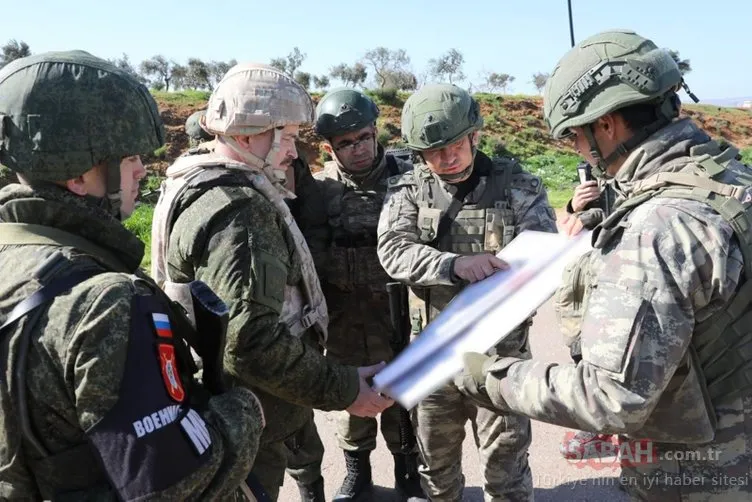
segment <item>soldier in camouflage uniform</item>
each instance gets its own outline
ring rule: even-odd
[[[380,265],[376,252],[376,229],[389,177],[403,173],[413,168],[410,164],[387,153],[377,139],[376,121],[379,115],[379,108],[367,95],[354,89],[341,88],[332,90],[321,99],[316,110],[315,131],[327,140],[322,147],[333,159],[313,176],[321,183],[318,197],[325,205],[327,221],[321,232],[313,233],[310,225],[302,227],[317,263],[330,314],[329,337],[327,343],[327,357],[345,364],[368,365],[391,360],[394,356],[390,342],[392,331],[386,285],[390,278]],[[372,490],[370,455],[376,446],[378,424],[375,418],[363,418],[340,412],[337,419],[339,445],[343,449],[347,468],[347,475],[333,500],[338,501],[360,500]],[[394,457],[394,471],[397,490],[412,500],[424,500],[417,476],[410,477],[408,471],[416,472],[417,452],[405,455],[401,450],[400,431],[400,407],[392,406],[381,413],[381,431],[387,446]]]
[[[606,178],[592,179],[592,168],[587,161],[583,161],[577,167],[580,178],[580,184],[575,187],[574,195],[567,203],[565,207],[567,214],[560,223],[560,230],[567,235],[575,235],[584,229],[592,230],[607,217],[614,202],[614,192],[611,184]],[[560,446],[560,452],[565,458],[572,459],[582,458],[594,449],[610,446],[615,440],[615,436],[608,434],[599,434],[587,431],[578,431],[571,433],[567,433]],[[572,360],[576,363],[582,359],[580,342],[578,330],[568,330],[568,320],[559,316],[559,320],[561,325],[565,343],[569,349]],[[567,295],[563,295],[562,299],[563,305],[555,301],[554,306],[558,314],[565,313],[569,305]],[[564,293],[560,289],[560,296]]]
[[[555,138],[571,137],[577,150],[599,171],[595,175],[610,177],[619,193],[611,214],[594,230],[593,249],[561,287],[581,294],[567,316],[574,321],[578,315],[583,360],[576,365],[467,354],[465,372],[458,380],[468,394],[492,409],[516,411],[541,421],[594,432],[619,434],[624,447],[630,440],[649,440],[627,450],[635,455],[622,458],[622,484],[634,499],[664,502],[750,500],[752,496],[752,344],[752,305],[752,170],[738,161],[738,149],[715,141],[688,118],[680,118],[678,90],[683,87],[694,99],[670,53],[632,31],[601,32],[577,44],[556,66],[544,92],[544,114]]]
[[[10,184],[0,191],[0,410],[0,499],[4,500],[230,500],[251,469],[264,425],[262,409],[252,392],[240,387],[209,398],[190,376],[188,348],[167,300],[152,281],[138,270],[145,246],[120,223],[132,212],[145,170],[139,158],[163,145],[164,132],[156,104],[147,89],[125,72],[83,51],[42,53],[14,61],[0,71],[0,163],[18,174],[20,184]]]
[[[296,198],[284,185],[291,162],[297,157],[295,142],[300,126],[312,121],[313,103],[304,89],[285,74],[267,65],[239,64],[230,69],[212,93],[201,126],[216,137],[213,150],[192,152],[182,156],[167,170],[153,222],[152,272],[159,285],[178,297],[184,284],[197,278],[207,282],[231,308],[225,362],[232,384],[252,388],[259,396],[269,420],[253,470],[272,499],[277,498],[291,452],[314,433],[313,409],[342,410],[361,416],[375,416],[394,402],[376,394],[365,380],[382,366],[357,367],[335,364],[302,339],[311,333],[324,344],[327,336],[328,311],[309,251],[284,199]],[[319,471],[302,493],[303,500],[324,500],[323,479]]]
[[[209,133],[200,126],[201,119],[205,116],[206,110],[199,110],[190,115],[185,124],[185,131],[189,138],[189,143],[191,148],[198,147],[201,143],[210,141],[214,139],[214,136]]]
[[[412,172],[391,178],[379,224],[378,251],[380,261],[390,276],[409,285],[413,299],[413,331],[416,336],[466,284],[481,280],[507,265],[494,255],[524,229],[556,233],[555,217],[540,179],[524,171],[515,159],[507,157],[491,159],[477,149],[482,120],[478,103],[465,91],[454,85],[439,84],[422,87],[407,100],[402,112],[402,138],[420,160]],[[529,500],[533,494],[527,451],[531,440],[530,422],[526,417],[506,412],[497,413],[478,407],[459,392],[451,382],[420,402],[413,410],[413,422],[416,426],[419,446],[426,465],[421,471],[424,489],[433,502],[461,501],[464,485],[461,460],[466,421],[472,421],[480,454],[486,500]],[[529,358],[529,318],[493,350],[502,353]]]

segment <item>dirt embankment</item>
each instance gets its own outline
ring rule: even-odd
[[[542,113],[542,98],[535,96],[508,96],[484,94],[478,96],[485,124],[484,133],[486,140],[509,146],[511,150],[522,156],[527,152],[551,150],[571,152],[571,144],[552,140],[548,134]],[[166,100],[157,95],[157,101],[166,130],[166,146],[155,154],[146,156],[144,160],[149,170],[161,174],[175,158],[190,146],[184,130],[185,121],[192,113],[205,107],[205,101],[193,100],[182,102],[178,99]],[[712,136],[724,138],[740,148],[752,147],[752,111],[738,108],[723,108],[706,105],[685,105],[681,114],[691,117]],[[391,145],[399,145],[401,107],[399,102],[394,105],[380,103],[379,139]],[[322,168],[320,140],[311,128],[303,128],[298,148],[314,170]],[[0,187],[15,177],[0,169]],[[316,94],[313,101],[318,102]]]
[[[480,98],[482,111],[485,121],[484,134],[494,140],[504,144],[516,137],[524,138],[527,144],[539,144],[543,149],[571,151],[571,145],[550,139],[542,114],[542,98],[534,96],[516,96],[484,95]],[[735,108],[722,108],[705,105],[685,105],[681,114],[691,117],[712,136],[724,138],[740,148],[752,147],[752,111]],[[149,167],[158,172],[163,171],[178,154],[188,148],[188,140],[184,130],[184,123],[190,114],[203,107],[203,103],[184,106],[159,101],[159,105],[167,130],[167,147],[162,159],[148,158]],[[400,107],[387,104],[380,104],[381,115],[379,119],[380,137],[390,144],[399,144]],[[320,140],[309,127],[302,130],[299,148],[314,170],[321,167]]]

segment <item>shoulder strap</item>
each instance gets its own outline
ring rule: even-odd
[[[0,245],[45,245],[75,248],[101,261],[109,268],[114,271],[129,273],[131,272],[114,254],[84,238],[56,228],[36,224],[18,223],[0,223]]]
[[[32,328],[41,313],[37,309],[53,300],[57,296],[71,289],[75,286],[98,274],[104,272],[100,269],[88,268],[90,269],[77,271],[61,277],[57,277],[45,283],[31,295],[16,305],[0,328],[0,341],[3,339],[11,326],[27,315],[34,313],[32,321],[25,326],[19,341],[18,365],[15,369],[18,376],[16,380],[17,384],[19,416],[20,421],[19,426],[24,437],[39,453],[43,458],[50,454],[37,437],[31,425],[26,400],[25,371],[28,348],[30,343],[29,336]],[[44,275],[44,271],[49,270],[60,260],[66,260],[60,252],[56,252],[40,265],[34,275],[38,277]],[[4,370],[0,376],[0,381],[3,381]]]
[[[33,294],[15,306],[7,319],[0,328],[0,338],[2,338],[4,331],[14,323],[37,308],[52,300],[57,296],[103,271],[100,270],[90,269],[83,271],[75,272],[65,276],[57,278],[36,290]]]

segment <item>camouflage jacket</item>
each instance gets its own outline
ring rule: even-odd
[[[323,282],[340,290],[342,294],[348,294],[357,288],[384,291],[384,285],[390,278],[380,265],[376,251],[378,222],[387,188],[388,177],[402,174],[412,169],[411,164],[386,153],[380,144],[376,163],[366,176],[355,176],[345,172],[333,161],[327,162],[322,170],[313,175],[320,182],[319,195],[324,201],[327,218],[327,234],[324,239],[308,238],[312,249],[327,254],[318,264]]]
[[[206,282],[230,307],[225,366],[235,383],[252,388],[258,394],[269,420],[262,442],[272,442],[285,439],[308,419],[310,408],[326,410],[345,409],[356,399],[359,389],[358,368],[339,365],[324,358],[317,349],[291,333],[281,319],[286,286],[299,284],[301,280],[301,260],[287,224],[275,206],[242,175],[230,175],[222,180],[188,189],[176,202],[176,214],[168,242],[166,259],[170,277],[176,282],[187,282],[196,279]]]
[[[156,285],[137,270],[143,255],[143,244],[110,215],[83,199],[53,185],[34,188],[13,184],[0,190],[0,241],[4,241],[2,225],[27,224],[74,234],[101,248],[101,254],[48,244],[0,244],[0,326],[4,323],[13,308],[52,278],[87,270],[97,273],[17,322],[4,332],[0,361],[0,497],[4,500],[76,500],[107,501],[140,496],[139,500],[225,500],[236,490],[251,468],[259,443],[264,417],[256,399],[246,389],[237,389],[208,399],[198,398],[200,390],[178,358],[179,377],[164,364],[159,374],[160,361],[175,361],[168,351],[156,353],[157,336],[139,313],[137,299],[155,298]],[[59,250],[65,258],[42,274],[38,267]],[[200,429],[204,452],[186,447]],[[177,412],[185,413],[195,426],[189,434]],[[27,422],[39,445],[21,435]],[[134,422],[132,415],[141,406],[147,407]],[[151,409],[151,402],[166,403],[166,407]],[[128,465],[140,465],[138,473],[127,469]],[[167,376],[180,379],[167,387]],[[120,496],[111,488],[120,486]],[[150,435],[158,427],[160,434]]]
[[[410,163],[387,154],[380,144],[377,157],[372,169],[364,175],[355,176],[343,171],[334,161],[327,162],[322,170],[314,174],[318,185],[316,191],[300,192],[299,197],[307,207],[323,208],[323,221],[313,222],[310,214],[301,227],[314,257],[328,305],[330,315],[328,353],[346,361],[356,361],[363,365],[391,359],[391,352],[388,345],[391,328],[386,283],[391,280],[380,264],[376,252],[377,226],[387,187],[387,178],[405,172],[413,168]]]
[[[420,312],[422,319],[416,321],[415,307],[411,313],[414,333],[426,325],[466,284],[453,274],[454,261],[458,256],[485,251],[495,254],[516,235],[525,230],[556,232],[555,214],[548,202],[547,194],[540,178],[525,172],[517,162],[509,158],[488,159],[482,152],[477,152],[474,168],[480,176],[477,186],[465,197],[462,208],[446,235],[437,246],[434,242],[441,219],[458,187],[445,182],[422,164],[416,165],[413,171],[390,179],[389,187],[378,225],[378,254],[381,264],[390,276],[410,286],[414,295],[432,306],[435,312]]]
[[[497,407],[522,413],[535,419],[566,427],[606,433],[622,433],[636,439],[646,438],[669,445],[659,447],[675,450],[717,450],[718,458],[655,459],[655,463],[643,467],[642,483],[648,483],[654,474],[684,473],[705,478],[703,483],[656,487],[644,500],[690,500],[686,494],[698,493],[696,500],[717,500],[708,494],[717,493],[720,500],[729,500],[729,493],[737,490],[749,492],[751,484],[723,483],[718,476],[748,475],[752,466],[752,410],[752,395],[748,388],[710,404],[692,338],[697,329],[716,312],[723,316],[743,280],[744,263],[740,245],[729,224],[705,202],[675,198],[652,198],[621,215],[619,208],[633,198],[633,188],[652,175],[676,172],[696,161],[698,153],[719,154],[718,146],[688,119],[681,119],[657,132],[629,155],[614,180],[619,194],[612,216],[595,232],[594,249],[589,256],[590,278],[587,301],[581,326],[582,361],[578,365],[504,358],[489,368],[486,380],[488,395]],[[734,352],[743,346],[724,354],[725,350],[713,355],[731,371]],[[732,172],[750,174],[749,168],[732,159],[726,168]],[[749,333],[749,323],[742,321],[739,333]],[[647,485],[635,490],[651,491]]]

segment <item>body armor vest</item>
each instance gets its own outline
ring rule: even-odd
[[[168,270],[167,255],[172,223],[176,220],[175,206],[181,195],[189,189],[198,187],[229,173],[239,173],[245,177],[250,185],[272,203],[282,216],[294,241],[296,251],[300,257],[303,278],[298,285],[285,285],[285,296],[279,321],[285,323],[294,336],[301,336],[309,327],[314,327],[324,343],[327,337],[328,312],[310,251],[283,197],[259,169],[230,159],[204,153],[181,156],[167,171],[167,177],[162,184],[160,199],[154,214],[152,230],[152,274],[156,282],[177,302],[185,297],[184,291],[186,284],[179,284],[171,281]]]
[[[695,326],[690,346],[682,366],[676,373],[693,372],[700,383],[710,427],[715,430],[716,409],[723,406],[724,401],[752,391],[752,286],[752,178],[752,173],[742,173],[726,169],[738,152],[733,148],[721,150],[711,142],[692,148],[693,161],[679,172],[663,172],[636,182],[629,197],[614,208],[610,216],[596,228],[594,235],[594,249],[602,248],[621,233],[621,223],[635,207],[653,198],[676,198],[694,200],[708,204],[728,222],[738,240],[744,259],[744,270],[736,293],[726,306]],[[563,333],[568,344],[578,343],[583,319],[587,307],[589,295],[597,278],[594,271],[590,252],[568,266],[564,273],[562,284],[556,294],[555,307],[562,324]],[[697,442],[697,438],[676,437],[661,428],[660,419],[650,417],[642,430],[635,433],[658,441],[673,442]],[[729,174],[734,181],[726,182],[719,180]],[[702,438],[701,442],[710,440],[713,436]]]
[[[487,175],[481,175],[478,185],[469,195],[454,219],[447,235],[439,236],[437,248],[442,251],[466,254],[485,252],[496,254],[514,238],[514,214],[510,205],[510,191],[513,186],[513,174],[522,172],[519,165],[512,162],[497,162],[492,163],[491,172]],[[418,207],[418,221],[421,241],[428,243],[436,240],[442,215],[446,213],[452,202],[452,196],[441,187],[438,178],[426,168],[416,169],[415,178],[417,185],[416,200]]]
[[[478,184],[465,200],[445,235],[438,235],[440,221],[452,203],[452,196],[442,187],[440,179],[425,166],[416,166],[413,175],[415,187],[415,201],[418,207],[418,223],[419,238],[423,243],[431,245],[442,251],[466,255],[484,252],[496,254],[513,240],[515,228],[513,211],[511,207],[511,189],[517,186],[528,188],[529,178],[523,180],[524,174],[519,164],[511,159],[497,158],[492,162],[484,158],[487,167],[481,175]],[[464,285],[459,285],[426,288],[410,287],[411,327],[413,334],[417,334],[460,292]],[[480,168],[479,160],[476,156],[476,169]],[[511,344],[513,336],[508,339]],[[391,183],[401,182],[396,180]]]
[[[390,278],[381,265],[376,252],[377,240],[377,228],[387,186],[387,176],[405,172],[410,166],[394,159],[386,160],[388,172],[374,188],[369,189],[359,188],[342,177],[336,162],[327,162],[322,172],[315,175],[317,179],[324,181],[324,193],[328,223],[331,230],[331,242],[326,270],[323,273],[327,282],[344,290],[352,290],[358,287],[365,287],[383,292],[385,283],[389,282]]]

